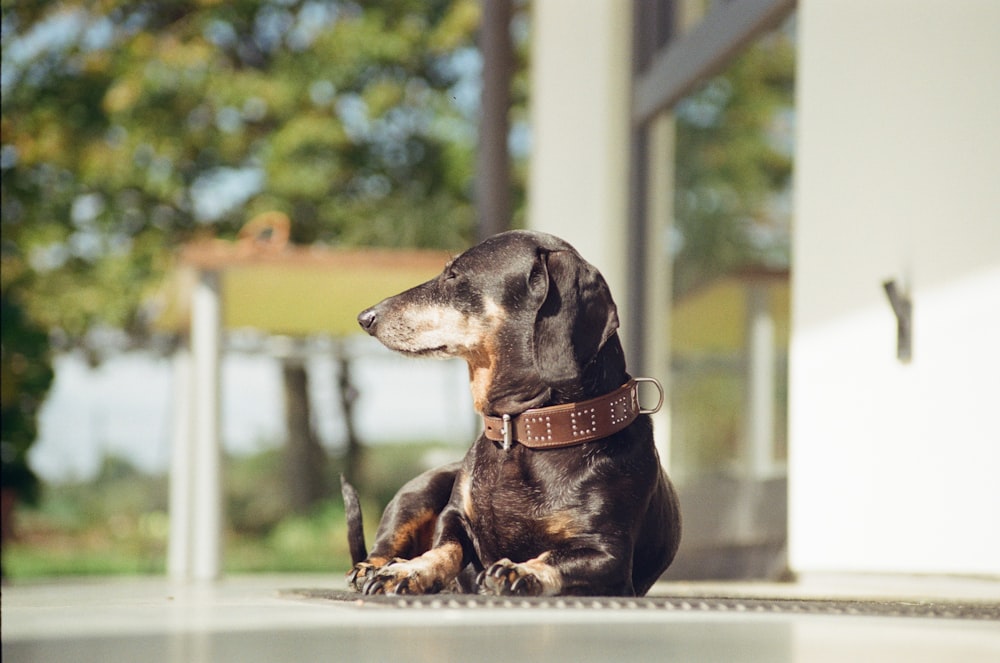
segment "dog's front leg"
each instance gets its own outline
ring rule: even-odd
[[[518,563],[505,558],[494,563],[479,574],[477,581],[480,593],[499,595],[536,596],[565,595],[590,595],[631,596],[635,594],[628,566],[620,561],[626,557],[594,549],[548,551],[532,559]]]
[[[460,463],[453,463],[423,473],[405,484],[394,497],[383,513],[374,545],[370,553],[362,559],[357,559],[347,577],[347,584],[350,589],[361,591],[379,570],[399,558],[415,558],[431,549],[438,526],[439,515],[446,506],[450,498]],[[355,507],[356,513],[352,516],[356,521],[355,545],[361,549],[359,556],[364,555],[364,545],[360,509]]]
[[[434,548],[411,560],[398,559],[379,569],[366,582],[363,589],[364,594],[421,594],[436,593],[447,587],[458,575],[462,568],[463,553],[461,545],[456,542],[451,542]]]
[[[551,553],[547,552],[537,557],[522,563],[516,563],[506,558],[500,560],[481,572],[476,579],[481,593],[497,595],[517,595],[528,596],[555,595],[561,593],[563,583],[562,575],[558,568],[548,563]]]
[[[421,594],[436,593],[450,586],[457,578],[467,562],[464,529],[461,524],[461,519],[457,512],[448,510],[442,514],[434,546],[426,552],[410,560],[396,559],[376,571],[366,582],[362,590],[366,594]]]

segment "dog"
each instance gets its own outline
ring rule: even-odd
[[[413,357],[462,357],[468,364],[474,406],[484,420],[484,431],[460,461],[425,472],[403,486],[384,511],[370,555],[366,551],[356,491],[347,482],[343,484],[353,568],[348,573],[348,587],[365,594],[424,594],[445,590],[519,596],[560,595],[643,596],[672,562],[680,541],[681,523],[677,494],[661,466],[653,441],[650,416],[639,409],[636,382],[628,373],[618,334],[618,312],[603,276],[564,240],[539,232],[515,230],[495,235],[450,261],[439,276],[360,312],[359,325],[388,348]]]

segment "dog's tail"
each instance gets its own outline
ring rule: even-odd
[[[362,514],[357,490],[346,479],[341,473],[341,490],[344,502],[347,527],[348,544],[353,566],[367,558],[367,553],[363,525]]]

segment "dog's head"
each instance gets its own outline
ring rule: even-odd
[[[512,414],[545,401],[552,389],[563,391],[580,380],[584,370],[618,328],[617,310],[604,278],[566,242],[549,234],[527,231],[511,231],[491,237],[452,260],[438,277],[383,301],[357,316],[362,327],[391,349],[414,355],[463,358],[468,361],[477,408],[502,410]]]

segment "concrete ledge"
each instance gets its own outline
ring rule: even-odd
[[[326,660],[373,661],[482,661],[538,660],[583,663],[612,660],[774,661],[832,661],[982,662],[1000,660],[1000,628],[997,624],[1000,582],[986,579],[849,577],[811,577],[799,583],[659,583],[647,599],[538,599],[506,606],[501,598],[437,596],[406,600],[406,610],[344,592],[343,578],[332,576],[250,576],[203,584],[174,584],[162,578],[60,581],[4,586],[2,599],[3,655],[4,662],[40,661],[178,663]]]

